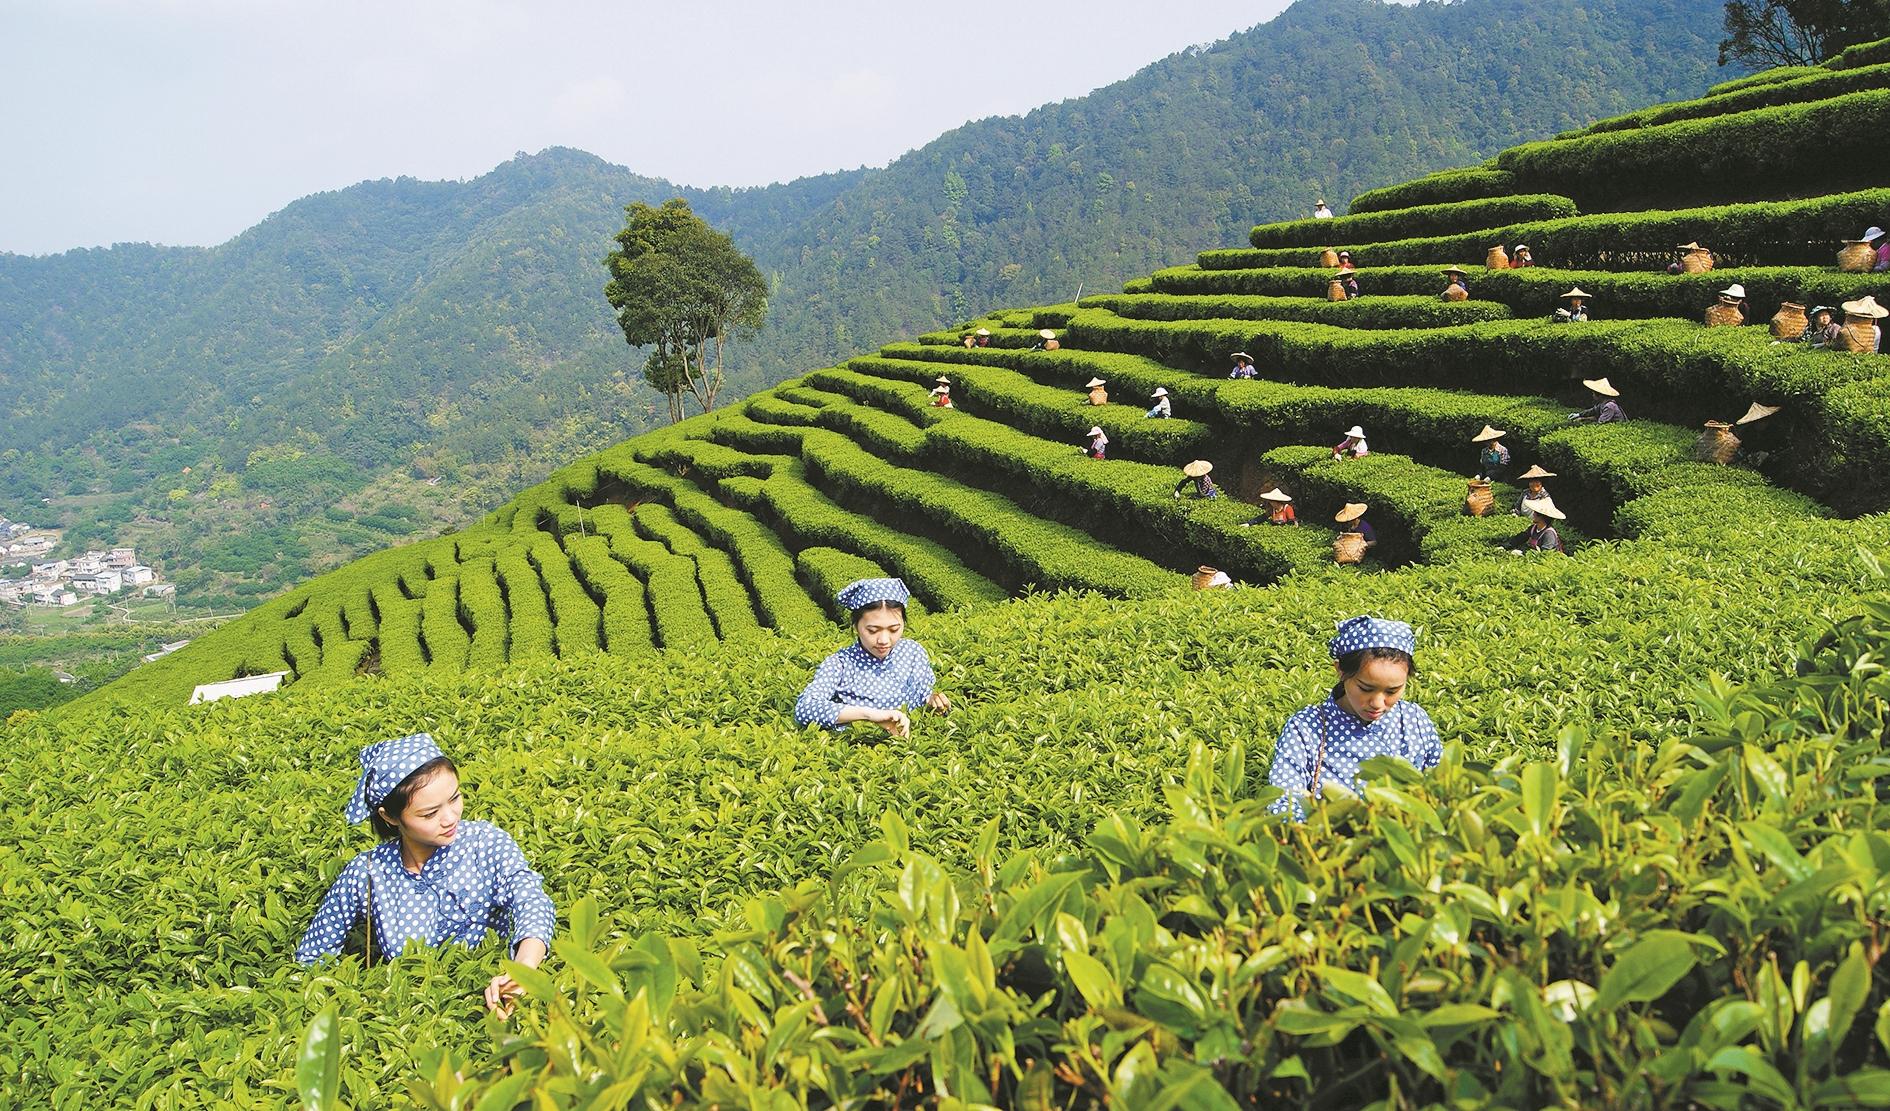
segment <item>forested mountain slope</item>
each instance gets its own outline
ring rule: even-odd
[[[471,182],[376,181],[298,201],[231,242],[208,250],[128,246],[42,258],[0,257],[0,512],[43,518],[48,496],[75,536],[139,540],[197,600],[267,590],[385,541],[336,517],[404,506],[416,532],[464,521],[571,455],[649,428],[656,413],[600,297],[601,258],[628,202],[682,194],[756,257],[775,285],[769,326],[733,353],[734,396],[875,344],[990,308],[1110,289],[1164,261],[1224,242],[1254,220],[1302,214],[1318,192],[1334,199],[1704,86],[1710,78],[1716,5],[1706,0],[1588,0],[1551,9],[1517,0],[1398,6],[1371,0],[1304,0],[1267,25],[1155,63],[1124,82],[1022,116],[973,122],[886,166],[753,190],[681,189],[564,149],[516,159]]]

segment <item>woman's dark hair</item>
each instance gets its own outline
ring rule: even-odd
[[[884,609],[896,610],[903,620],[906,615],[906,608],[904,603],[890,599],[883,599],[869,603],[852,611],[850,623],[855,626],[868,614]]]
[[[380,814],[384,810],[389,817],[398,818],[404,811],[413,793],[427,784],[442,771],[456,772],[456,765],[449,757],[440,756],[418,767],[401,781],[380,803],[370,815],[373,830],[379,840],[390,840],[399,837],[399,829]]]
[[[1366,663],[1377,661],[1403,662],[1409,674],[1416,674],[1415,660],[1412,655],[1400,649],[1385,647],[1367,647],[1343,654],[1337,661],[1341,679],[1332,689],[1332,696],[1336,701],[1343,696],[1343,684],[1355,676]]]

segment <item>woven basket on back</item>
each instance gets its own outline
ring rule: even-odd
[[[1334,249],[1328,248],[1323,250],[1320,256],[1318,265],[1323,268],[1336,268],[1339,264],[1339,257]]]
[[[1494,495],[1489,481],[1469,480],[1468,485],[1468,493],[1466,499],[1466,511],[1470,516],[1481,517],[1488,515],[1494,507]]]
[[[1804,305],[1791,302],[1783,302],[1779,310],[1770,320],[1770,329],[1773,337],[1782,340],[1796,340],[1804,335],[1808,322]]]
[[[1841,272],[1854,273],[1865,273],[1872,269],[1875,259],[1875,252],[1867,242],[1847,242],[1846,246],[1837,253],[1838,268]]]
[[[1691,274],[1703,273],[1714,269],[1714,259],[1710,250],[1703,248],[1699,248],[1686,251],[1680,256],[1680,264],[1683,272]]]
[[[1334,539],[1333,548],[1335,562],[1339,564],[1356,564],[1362,562],[1366,549],[1366,544],[1362,534],[1355,532],[1342,532]]]
[[[1486,255],[1485,265],[1487,269],[1494,270],[1508,269],[1510,264],[1509,256],[1503,246],[1499,244],[1490,248]]]
[[[1338,279],[1334,279],[1329,282],[1325,298],[1330,302],[1338,302],[1347,300],[1347,295],[1343,285]]]
[[[1710,327],[1736,326],[1742,324],[1744,319],[1737,306],[1717,301],[1705,311],[1705,324]]]
[[[1208,589],[1209,585],[1218,573],[1217,569],[1203,565],[1191,576],[1191,581],[1195,590],[1203,590]]]
[[[1724,465],[1730,463],[1741,442],[1731,431],[1731,426],[1723,422],[1709,421],[1695,444],[1694,455],[1697,461]]]
[[[1871,318],[1847,313],[1838,340],[1833,346],[1842,351],[1854,353],[1873,353],[1875,349],[1875,321]]]
[[[1441,296],[1445,301],[1454,302],[1461,302],[1468,299],[1468,292],[1464,287],[1453,283],[1447,287]]]

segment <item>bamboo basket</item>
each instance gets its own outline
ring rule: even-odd
[[[1711,251],[1704,248],[1696,248],[1683,253],[1679,259],[1682,272],[1690,274],[1697,274],[1711,271],[1714,267],[1714,259]]]
[[[1864,354],[1875,353],[1875,344],[1874,319],[1846,313],[1845,321],[1835,346],[1841,351]]]
[[[1804,335],[1808,322],[1804,305],[1791,302],[1784,302],[1777,313],[1769,320],[1772,337],[1782,340],[1796,340]]]
[[[1705,324],[1709,327],[1737,326],[1743,322],[1743,318],[1737,306],[1717,301],[1705,311]]]
[[[1875,259],[1875,252],[1867,242],[1847,242],[1846,246],[1838,252],[1837,259],[1838,268],[1841,272],[1852,273],[1865,273],[1872,269]]]
[[[1501,270],[1508,269],[1510,264],[1509,256],[1503,246],[1499,244],[1490,248],[1486,255],[1485,265],[1488,270]]]
[[[1363,560],[1367,545],[1361,533],[1355,532],[1342,532],[1334,539],[1333,548],[1335,562],[1342,565],[1358,564]]]
[[[1348,299],[1342,282],[1337,279],[1332,279],[1329,283],[1326,294],[1326,299],[1330,302],[1340,302]]]
[[[1450,302],[1461,302],[1467,300],[1469,296],[1467,291],[1464,287],[1452,283],[1441,295],[1444,300]]]
[[[1336,268],[1339,264],[1339,257],[1334,249],[1328,248],[1323,250],[1320,256],[1318,265],[1323,268]]]
[[[1465,504],[1466,512],[1472,517],[1485,517],[1494,509],[1494,497],[1491,485],[1489,481],[1470,480]]]
[[[1730,463],[1741,443],[1738,437],[1731,432],[1731,425],[1724,422],[1709,421],[1695,444],[1694,453],[1696,461],[1725,465]]]
[[[1203,565],[1191,577],[1193,588],[1198,591],[1208,589],[1211,582],[1219,572],[1215,568]]]
[[[1044,340],[1043,349],[1047,351],[1060,350],[1060,341],[1055,338]]]

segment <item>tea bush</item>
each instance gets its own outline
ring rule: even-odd
[[[1877,64],[1833,73],[1813,68],[1800,75],[1710,94],[1702,99],[1661,105],[1597,122],[1588,128],[1565,134],[1557,139],[1577,138],[1586,135],[1652,126],[1676,121],[1707,118],[1750,109],[1820,100],[1835,95],[1881,88],[1890,82],[1890,68]]]
[[[1256,226],[1249,236],[1253,247],[1322,247],[1347,239],[1400,239],[1465,232],[1501,224],[1549,220],[1577,215],[1577,207],[1566,197],[1546,194],[1504,196],[1418,205],[1326,219],[1306,219]]]
[[[1347,212],[1352,215],[1512,195],[1514,191],[1514,178],[1507,171],[1484,167],[1441,171],[1412,181],[1365,192],[1353,198]]]

